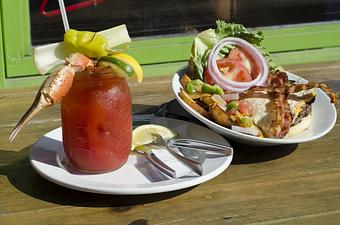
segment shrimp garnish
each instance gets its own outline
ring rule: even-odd
[[[50,74],[43,83],[40,88],[35,98],[35,99],[30,107],[18,122],[9,137],[9,141],[12,142],[23,127],[24,125],[40,111],[45,108],[53,105],[57,102],[61,100],[62,97],[66,95],[72,84],[75,73],[83,71],[87,67],[94,66],[93,61],[89,58],[79,53],[73,53],[70,57],[66,59],[66,63]]]

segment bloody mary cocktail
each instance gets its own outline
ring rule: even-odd
[[[71,88],[67,94],[61,101],[61,112],[64,150],[70,163],[76,168],[82,171],[91,172],[103,172],[115,170],[121,167],[127,161],[131,147],[132,118],[130,90],[125,78],[112,75],[112,69],[106,68],[91,67],[83,72],[76,74]]]

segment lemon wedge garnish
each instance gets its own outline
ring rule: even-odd
[[[135,59],[131,56],[125,53],[117,53],[115,54],[102,57],[101,57],[98,63],[99,66],[110,66],[113,70],[118,76],[129,77],[135,77],[135,78],[139,84],[143,81],[143,72],[141,67],[137,60]]]
[[[160,125],[150,124],[146,124],[148,125],[143,125],[139,126],[133,130],[132,135],[132,150],[136,147],[142,145],[148,144],[152,142],[153,142],[153,138],[151,134],[152,133],[156,133],[160,135],[165,139],[169,139],[175,137],[176,133],[170,129],[166,127]]]

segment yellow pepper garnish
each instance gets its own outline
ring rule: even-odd
[[[106,51],[107,43],[107,39],[103,36],[99,34],[94,32],[84,31],[79,31],[72,29],[65,31],[64,38],[64,42],[67,48],[72,52],[78,52],[83,54],[91,58],[95,58],[102,57],[108,55],[108,52]]]

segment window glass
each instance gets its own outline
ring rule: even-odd
[[[248,27],[268,26],[338,20],[340,17],[340,1],[324,0],[290,0],[286,1],[278,0],[229,0],[173,0],[169,1],[147,0],[127,0],[123,1],[105,0],[64,0],[67,9],[70,26],[75,29],[97,31],[112,27],[123,23],[127,24],[131,37],[146,37],[158,35],[190,34],[214,26],[216,18],[237,23],[242,23]],[[35,45],[60,41],[64,32],[61,17],[58,8],[58,0],[30,0],[31,36],[32,44]]]

